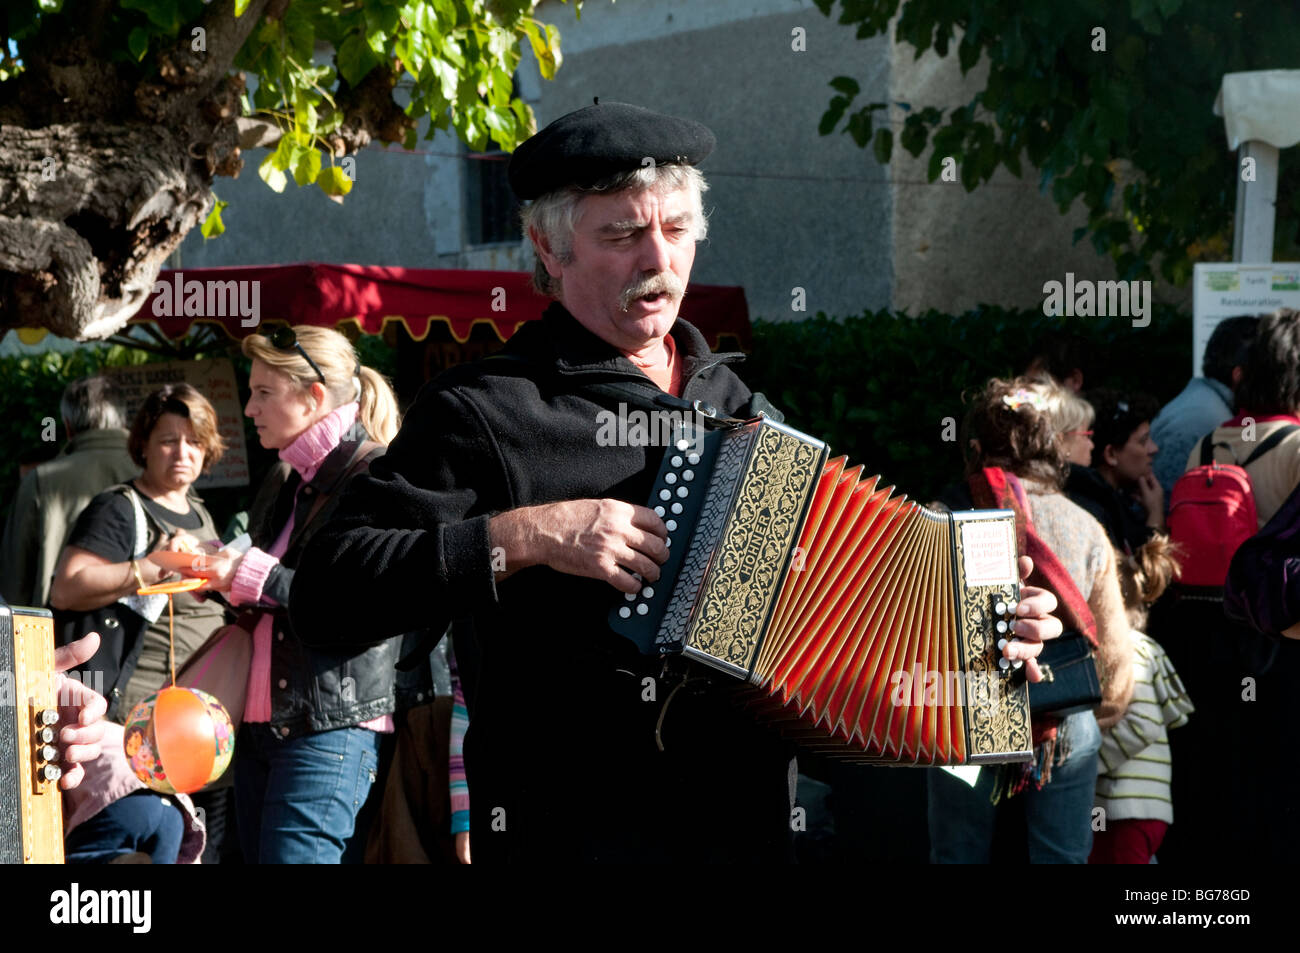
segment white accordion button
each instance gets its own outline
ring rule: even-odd
[[[686,481],[692,481],[694,478],[694,472],[688,469],[683,471],[682,478]]]
[[[1007,632],[1008,627],[1006,622],[1000,620],[996,623],[995,628],[998,633],[1003,633]]]
[[[1007,611],[1007,606],[1005,602],[1000,601],[995,604],[994,609],[995,613],[999,615],[1004,615]]]
[[[690,444],[689,440],[681,439],[676,442],[676,449],[680,451],[685,452],[689,448]]]
[[[654,590],[651,586],[647,586],[642,589],[641,594],[644,598],[649,599],[654,598]]]
[[[687,461],[692,465],[697,465],[700,461],[700,455],[697,453],[690,453],[687,457]]]
[[[644,615],[648,614],[648,607],[646,603],[642,602],[636,606],[636,611],[638,615]]]
[[[679,468],[683,465],[683,457],[676,455],[671,458],[671,466]]]
[[[674,514],[679,515],[684,511],[681,503],[674,502],[671,507],[671,512]]]
[[[1011,665],[1010,660],[1004,657],[998,659],[998,664],[1000,669],[1005,670],[1009,669]],[[638,611],[642,608],[640,605]]]
[[[997,648],[1000,652],[1005,648],[1008,643],[1007,639],[1003,638],[998,640],[997,644]],[[631,599],[631,596],[627,597]]]
[[[619,608],[619,616],[624,619],[630,618],[631,614],[631,609],[626,606]]]
[[[666,523],[666,527],[670,532],[677,530],[677,521],[669,519]]]
[[[667,547],[671,547],[672,541],[671,537],[670,537],[666,539],[665,540],[665,546]]]
[[[677,474],[673,472],[667,472],[664,477],[665,482],[671,485],[677,483]]]
[[[659,495],[662,500],[667,501],[672,498],[672,492],[667,489],[661,490]]]
[[[682,498],[686,498],[689,493],[688,489],[685,487],[679,487],[677,490],[677,495]]]
[[[662,518],[666,515],[666,509],[662,506],[657,506],[653,509],[657,515]]]
[[[624,596],[626,600],[630,602],[636,599],[636,593],[625,593]]]

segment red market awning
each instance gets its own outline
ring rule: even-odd
[[[423,340],[434,324],[445,324],[456,341],[466,343],[475,323],[487,323],[503,342],[525,322],[539,318],[550,301],[532,290],[527,272],[445,270],[311,263],[283,265],[163,270],[153,291],[131,323],[154,323],[172,340],[185,336],[193,322],[221,324],[237,340],[255,332],[262,321],[333,327],[352,320],[367,334],[378,334],[389,321],[400,321],[415,340]],[[751,330],[744,290],[739,287],[691,284],[680,314],[701,330],[713,349],[734,345],[720,340],[729,335],[746,351],[751,347]]]

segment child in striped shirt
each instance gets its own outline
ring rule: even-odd
[[[1095,832],[1089,863],[1150,863],[1174,819],[1170,791],[1172,767],[1167,731],[1185,724],[1194,709],[1178,675],[1161,646],[1138,629],[1145,625],[1146,607],[1157,598],[1177,572],[1177,564],[1166,538],[1155,537],[1130,558],[1117,553],[1122,590],[1129,614],[1134,651],[1135,688],[1124,718],[1102,735],[1095,803],[1103,811],[1104,827]]]

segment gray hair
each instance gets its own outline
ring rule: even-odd
[[[101,375],[74,380],[66,386],[61,399],[60,413],[70,436],[98,429],[124,429],[125,425],[120,392],[109,378]]]
[[[563,265],[573,261],[573,236],[581,200],[591,194],[650,190],[661,194],[684,187],[688,188],[692,208],[693,240],[699,242],[707,239],[708,221],[703,209],[702,195],[709,187],[701,172],[693,166],[674,164],[647,166],[614,174],[587,187],[567,187],[547,193],[524,207],[521,214],[525,235],[533,228],[545,237],[552,251]],[[533,286],[540,294],[558,298],[561,290],[560,281],[548,273],[534,244],[535,259]]]

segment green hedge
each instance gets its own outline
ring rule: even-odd
[[[107,367],[138,365],[162,359],[144,351],[116,345],[107,347],[89,347],[70,352],[48,352],[43,354],[0,357],[0,465],[0,516],[5,515],[17,485],[20,455],[41,445],[48,430],[43,421],[52,417],[55,427],[55,446],[61,447],[67,439],[60,413],[60,402],[64,388],[73,380],[98,373]]]
[[[763,392],[786,413],[789,424],[828,441],[834,454],[846,454],[852,463],[860,463],[915,498],[927,500],[962,474],[963,462],[957,441],[944,441],[944,418],[953,417],[959,427],[965,411],[962,395],[991,378],[1021,373],[1045,333],[1064,330],[1082,336],[1093,345],[1096,365],[1085,379],[1085,387],[1107,386],[1150,393],[1163,403],[1180,391],[1191,373],[1191,317],[1170,307],[1156,307],[1149,327],[1135,329],[1128,318],[1059,318],[1032,311],[983,307],[957,316],[930,311],[914,318],[884,310],[840,320],[821,315],[799,322],[757,321],[752,354],[740,372],[750,386]]]

